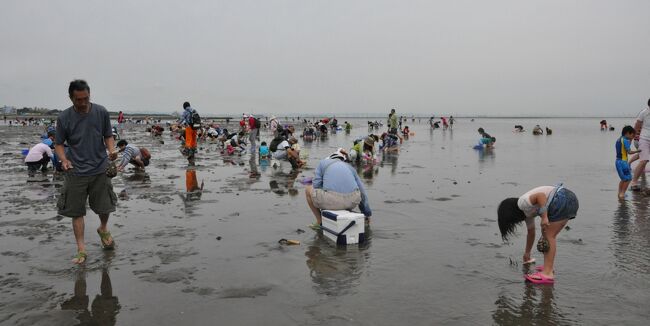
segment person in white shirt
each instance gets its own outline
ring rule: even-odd
[[[25,158],[25,163],[28,168],[28,172],[29,176],[33,176],[39,168],[43,172],[47,171],[48,162],[50,161],[53,156],[53,153],[51,147],[53,143],[51,139],[47,138],[40,143],[32,147]]]
[[[634,127],[639,138],[638,149],[639,152],[638,163],[634,170],[633,178],[631,182],[631,190],[636,191],[640,190],[638,183],[640,176],[645,173],[645,169],[647,164],[650,159],[650,98],[648,101],[648,107],[641,111],[637,117],[636,122]]]
[[[508,241],[510,237],[514,235],[517,227],[524,220],[527,227],[527,238],[525,250],[523,257],[523,264],[533,264],[535,260],[530,257],[535,238],[535,227],[534,218],[539,216],[542,235],[537,245],[537,249],[544,254],[544,265],[536,267],[537,273],[524,275],[527,281],[540,284],[554,284],[554,265],[557,248],[557,235],[564,228],[568,221],[576,217],[579,207],[579,202],[576,195],[561,184],[554,186],[539,186],[518,197],[507,198],[501,202],[497,210],[499,230],[504,241]]]

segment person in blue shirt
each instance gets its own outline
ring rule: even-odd
[[[268,145],[267,147],[267,143],[263,141],[260,146],[259,151],[259,155],[260,159],[269,159],[271,155],[270,156],[270,151]]]
[[[339,148],[336,152],[325,159],[321,160],[316,170],[311,186],[307,186],[305,191],[307,202],[316,219],[316,224],[313,225],[314,228],[319,228],[321,224],[321,210],[350,210],[358,206],[361,211],[367,218],[371,216],[371,211],[364,186],[355,169],[347,163],[347,153],[343,148]]]
[[[628,125],[623,128],[621,137],[615,142],[616,158],[615,166],[620,179],[621,179],[618,190],[618,197],[621,201],[625,198],[625,193],[632,179],[629,159],[630,159],[629,155],[637,153],[641,151],[634,151],[630,150],[630,143],[636,134],[636,132],[634,128]]]

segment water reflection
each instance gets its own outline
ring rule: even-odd
[[[554,294],[554,289],[552,285],[542,285],[544,286],[526,283],[521,301],[514,299],[510,293],[501,293],[495,303],[497,307],[492,316],[493,320],[496,325],[563,325],[575,323],[575,321],[568,320],[565,313],[556,305]]]
[[[359,161],[361,162],[352,163],[356,170],[359,175],[363,178],[366,184],[370,185],[373,183],[373,179],[377,174],[378,176],[379,168],[376,163],[366,163]]]
[[[291,170],[289,173],[283,172],[281,168],[276,168],[271,176],[271,179],[269,183],[270,189],[275,193],[282,196],[288,193],[291,197],[298,195],[299,191],[294,187],[296,178],[297,178],[300,172],[299,170]]]
[[[261,175],[258,170],[258,165],[257,152],[253,152],[250,156],[249,163],[250,168],[249,177],[256,180],[259,179]]]
[[[150,178],[149,174],[144,171],[135,171],[134,173],[126,175],[123,175],[123,180],[128,183],[141,184],[150,184]]]
[[[381,167],[384,167],[385,164],[391,165],[391,174],[394,175],[396,174],[397,165],[398,161],[399,154],[397,153],[383,153],[382,158],[382,160],[380,164]]]
[[[366,228],[367,242],[358,246],[354,245],[344,246],[335,246],[321,233],[316,234],[313,241],[304,254],[307,258],[306,263],[316,290],[319,294],[331,295],[335,296],[348,294],[360,283],[360,279],[369,264],[370,256],[369,248],[371,243],[369,231]]]
[[[494,148],[490,148],[484,147],[484,148],[476,150],[478,154],[478,160],[479,164],[483,164],[487,163],[494,164],[495,158],[495,153]]]
[[[73,296],[62,303],[61,310],[71,310],[77,312],[78,325],[98,325],[100,326],[116,324],[116,317],[119,312],[121,307],[117,297],[113,295],[111,282],[107,266],[102,271],[100,287],[100,293],[97,294],[90,305],[90,310],[88,310],[89,300],[87,293],[86,271],[83,267],[77,273],[74,286]]]
[[[131,195],[138,193],[146,192],[148,190],[140,191],[137,190],[141,189],[149,189],[151,186],[151,182],[149,174],[144,171],[136,171],[131,174],[122,174],[123,188],[118,195],[121,200],[129,200]]]
[[[640,197],[633,202],[625,201],[621,201],[614,215],[612,227],[612,237],[610,246],[614,256],[616,265],[619,269],[641,275],[644,275],[650,272],[650,224],[648,221],[648,207],[650,204],[650,198],[646,197]]]
[[[259,162],[259,166],[262,172],[265,172],[270,165],[271,161],[269,158],[260,158]]]
[[[196,201],[200,200],[202,195],[204,186],[204,182],[202,181],[199,187],[196,171],[195,167],[188,167],[185,174],[186,188],[186,193],[180,195],[187,207],[192,201]]]

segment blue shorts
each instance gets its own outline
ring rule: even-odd
[[[564,188],[562,188],[556,192],[548,208],[548,216],[549,222],[562,221],[560,220],[572,219],[576,217],[579,206],[578,200],[575,194],[571,190]]]
[[[615,164],[618,175],[622,182],[623,181],[630,181],[632,180],[632,176],[630,167],[628,161],[617,159]]]

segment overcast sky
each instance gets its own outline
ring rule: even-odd
[[[561,0],[527,1],[472,1],[458,0],[440,1],[326,0],[273,1],[269,0],[197,1],[126,1],[0,0],[0,105],[68,108],[67,83],[77,77],[89,81],[93,101],[114,110],[171,112],[180,109],[183,101],[188,100],[201,112],[220,113],[353,113],[384,113],[396,106],[400,113],[430,114],[537,115],[632,115],[645,107],[650,94],[650,0],[629,1]]]

